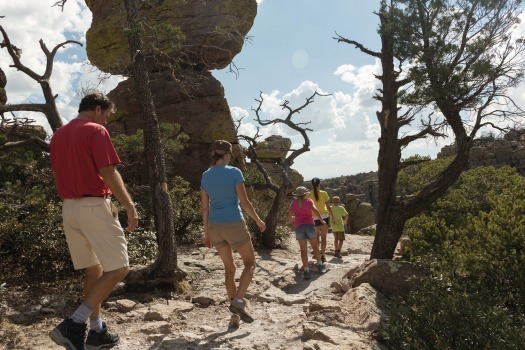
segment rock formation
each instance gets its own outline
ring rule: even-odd
[[[493,166],[497,168],[507,165],[516,169],[519,174],[525,177],[525,130],[513,130],[502,138],[495,138],[489,137],[480,139],[475,141],[473,146],[470,151],[468,168],[473,168],[481,166]],[[456,154],[456,148],[454,144],[442,148],[438,154],[438,158],[452,156]]]
[[[283,164],[289,150],[290,150],[292,143],[289,138],[285,138],[277,135],[273,135],[267,138],[263,142],[259,142],[256,147],[257,157],[261,162]]]
[[[375,224],[374,208],[372,207],[371,203],[362,201],[356,196],[352,194],[346,194],[346,207],[349,217],[350,225],[347,226],[348,233],[356,233],[362,229],[370,226]]]
[[[183,132],[190,136],[189,145],[175,161],[175,174],[182,176],[194,187],[198,186],[202,172],[209,166],[209,155],[211,143],[216,139],[234,140],[235,128],[221,83],[214,78],[209,71],[227,67],[241,50],[246,35],[252,26],[257,10],[256,0],[224,0],[212,1],[161,0],[153,2],[142,2],[138,15],[143,19],[144,31],[141,35],[148,64],[151,68],[150,83],[159,122],[180,123]],[[114,0],[99,1],[87,0],[87,4],[93,14],[92,24],[86,36],[88,57],[93,64],[103,71],[113,74],[128,75],[130,59],[126,33],[126,13],[122,1]],[[142,127],[142,121],[134,95],[133,80],[131,78],[122,82],[108,94],[118,108],[108,127],[111,133],[133,134]]]
[[[263,165],[274,183],[279,187],[282,183],[283,162],[291,147],[292,144],[291,139],[276,135],[272,135],[267,138],[263,142],[259,142],[256,147],[257,158]],[[294,169],[290,169],[288,173],[291,185],[286,194],[290,195],[296,187],[300,186],[304,180],[302,175]],[[253,172],[258,172],[256,165],[253,163],[249,163],[245,166]],[[248,154],[249,149],[245,149],[245,154]],[[265,195],[258,195],[262,199]]]

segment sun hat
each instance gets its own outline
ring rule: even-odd
[[[333,203],[335,204],[339,204],[340,202],[340,197],[336,196],[335,195],[332,199]]]
[[[306,187],[300,186],[291,194],[294,196],[302,196],[306,195],[309,191]]]
[[[227,141],[223,140],[217,140],[213,142],[212,147],[212,153],[215,153],[219,155],[225,155],[229,153],[232,153],[232,144]]]

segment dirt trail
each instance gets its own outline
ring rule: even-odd
[[[121,342],[115,349],[143,350],[166,349],[293,349],[372,349],[375,345],[368,331],[352,321],[357,318],[342,307],[343,293],[335,286],[348,271],[364,262],[369,256],[372,238],[348,235],[344,246],[351,251],[341,260],[327,254],[327,272],[321,273],[313,272],[311,280],[304,280],[302,272],[296,269],[300,259],[297,243],[293,239],[288,250],[257,251],[257,269],[247,297],[250,310],[255,320],[251,325],[241,322],[239,328],[228,328],[230,314],[224,288],[222,263],[213,249],[197,248],[179,253],[179,266],[187,272],[192,280],[193,297],[189,298],[160,290],[156,293],[140,294],[127,294],[111,297],[104,306],[103,316],[111,331],[120,334]],[[46,335],[62,317],[72,311],[70,305],[76,305],[57,295],[43,295],[39,300],[27,300],[25,305],[7,305],[7,316],[0,331],[0,349],[59,349]],[[327,251],[333,252],[332,238],[330,237]],[[237,266],[242,267],[240,259],[236,254]],[[237,277],[242,272],[239,267]]]

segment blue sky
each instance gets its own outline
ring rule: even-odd
[[[234,63],[241,69],[237,77],[226,70],[212,72],[222,82],[234,119],[245,117],[240,132],[253,135],[255,129],[254,114],[251,109],[262,91],[265,103],[262,110],[266,118],[279,117],[282,112],[279,106],[286,99],[292,107],[300,105],[315,91],[332,95],[318,98],[294,120],[308,123],[313,130],[309,135],[312,149],[298,158],[293,167],[308,180],[314,177],[327,178],[377,170],[377,160],[379,129],[375,113],[380,107],[378,102],[372,99],[379,85],[372,73],[381,73],[378,62],[349,45],[332,39],[337,33],[360,42],[372,50],[379,50],[380,41],[377,32],[377,17],[372,13],[377,9],[379,1],[348,0],[258,0],[258,13],[253,27],[248,34],[250,38],[239,55],[234,58]],[[68,0],[63,13],[56,7],[52,7],[56,0],[19,0],[0,2],[0,24],[5,28],[14,44],[23,49],[22,62],[37,71],[44,70],[44,56],[37,42],[42,38],[49,48],[68,39],[76,40],[85,43],[85,33],[91,24],[91,15],[83,0]],[[90,86],[97,82],[100,73],[86,62],[85,49],[72,44],[58,54],[51,82],[55,93],[59,95],[58,106],[66,122],[75,117],[78,104],[77,92],[81,86]],[[38,84],[8,66],[11,62],[4,50],[0,50],[0,65],[6,73],[8,80],[7,92],[10,103],[41,101],[42,97]],[[452,142],[447,139],[439,145],[424,140],[412,144],[403,151],[403,157],[417,154],[435,157],[441,146]],[[260,129],[264,138],[275,133],[291,138],[293,145],[298,146],[302,139],[281,125]],[[99,88],[108,93],[118,82],[120,77],[109,77]],[[522,90],[516,92],[515,100],[525,102]],[[45,124],[43,117],[30,114],[40,123]]]

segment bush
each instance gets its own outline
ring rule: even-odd
[[[128,245],[128,253],[130,261],[130,265],[147,265],[152,262],[155,258],[158,252],[157,238],[154,231],[142,229],[139,228],[129,235],[127,235]]]
[[[177,176],[171,181],[171,187],[169,192],[171,197],[174,223],[175,235],[178,241],[182,243],[193,243],[201,241],[203,236],[201,233],[202,220],[200,198],[200,192],[192,190],[189,183],[181,177]]]
[[[43,158],[38,161],[32,161],[14,166],[14,178],[9,167],[4,167],[1,176],[4,180],[0,205],[0,249],[2,253],[0,264],[6,280],[29,276],[33,279],[39,280],[69,275],[73,270],[66,241],[63,232],[61,214],[61,203],[55,192],[53,176],[47,158]],[[8,181],[15,178],[18,180]]]
[[[498,305],[489,295],[482,293],[466,293],[462,288],[455,288],[440,280],[435,278],[426,281],[419,291],[413,293],[405,300],[398,299],[394,302],[389,314],[388,321],[382,324],[379,331],[379,337],[389,348],[406,350],[445,349],[465,350],[478,349],[522,349],[525,338],[523,331],[523,316]]]
[[[448,244],[455,242],[461,238],[459,229],[464,228],[467,223],[467,213],[473,216],[478,216],[481,211],[488,212],[495,206],[488,201],[491,193],[497,194],[501,193],[506,189],[514,189],[521,191],[519,186],[523,183],[523,178],[513,169],[509,167],[504,167],[496,170],[492,167],[479,167],[463,173],[456,183],[447,192],[444,196],[436,201],[428,211],[408,221],[405,227],[405,232],[410,238],[413,243],[413,255],[420,256],[430,253],[441,254]]]
[[[407,227],[413,244],[410,259],[430,269],[432,279],[423,282],[420,288],[405,300],[392,301],[392,310],[389,320],[381,327],[381,337],[388,346],[398,349],[521,349],[525,339],[524,327],[525,303],[525,272],[523,265],[525,256],[525,179],[509,168],[496,169],[489,167],[475,169],[465,172],[454,186],[424,214],[412,220]]]

